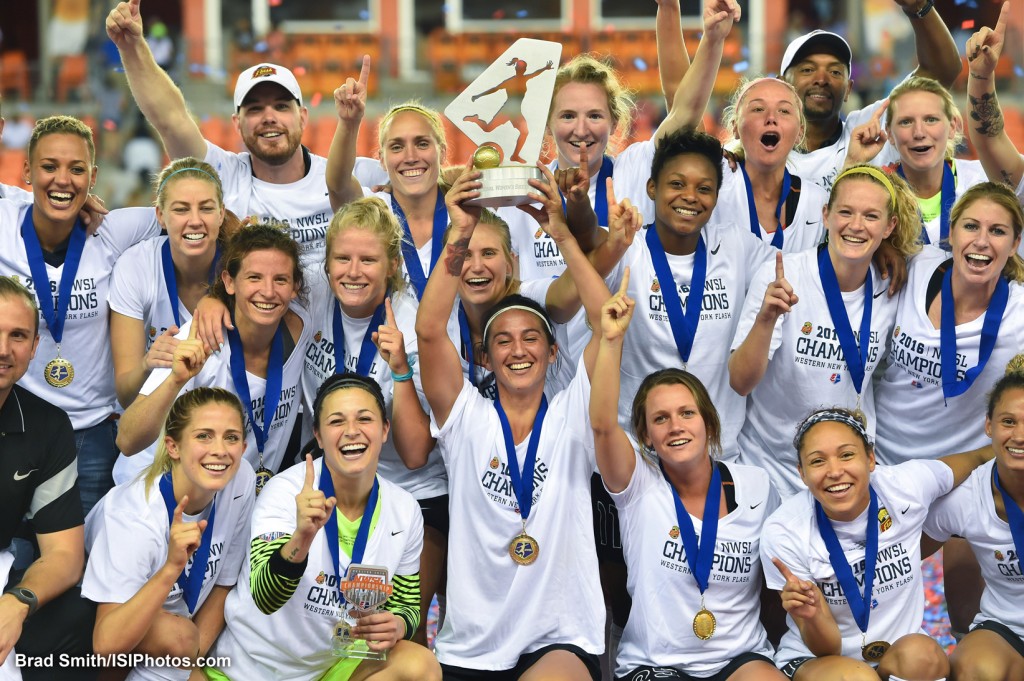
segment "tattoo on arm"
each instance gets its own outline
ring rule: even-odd
[[[1005,169],[1001,169],[1000,172],[1002,179],[1003,183],[1010,187],[1012,189],[1016,188],[1014,183],[1012,174]]]
[[[445,258],[445,266],[448,274],[456,277],[461,276],[463,265],[468,253],[469,238],[462,238],[447,245],[447,254]]]
[[[1003,117],[995,93],[985,93],[979,97],[969,96],[970,112],[970,117],[979,124],[975,130],[984,136],[995,137],[1003,133],[1004,127]]]

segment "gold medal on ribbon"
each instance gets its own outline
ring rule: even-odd
[[[48,384],[56,388],[64,388],[71,384],[74,378],[74,369],[72,364],[58,355],[58,356],[46,364],[44,370],[45,379]]]
[[[255,487],[256,493],[258,496],[269,480],[273,477],[273,473],[268,469],[263,466],[262,462],[255,472]]]
[[[713,636],[716,630],[717,622],[713,613],[705,607],[703,595],[701,596],[701,609],[695,614],[692,625],[694,633],[700,640],[708,640]]]
[[[534,563],[539,556],[539,545],[537,541],[526,533],[524,520],[523,525],[523,531],[515,537],[510,543],[508,551],[513,561],[520,565],[530,565]]]
[[[862,656],[865,661],[872,662],[879,662],[891,646],[889,642],[878,640],[862,646]]]

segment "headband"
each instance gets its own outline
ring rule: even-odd
[[[798,427],[793,443],[794,449],[799,453],[800,445],[805,434],[812,426],[822,422],[837,422],[845,424],[855,431],[869,446],[873,446],[873,442],[867,433],[864,426],[860,421],[844,411],[828,409],[816,412],[803,421]]]
[[[519,310],[528,312],[538,316],[541,320],[550,337],[554,336],[550,323],[543,314],[529,306],[521,305],[510,305],[495,312],[488,320],[483,329],[483,338],[485,342],[488,337],[488,333],[491,323],[502,313],[512,310]]]
[[[193,171],[201,173],[208,176],[215,184],[220,185],[220,180],[210,173],[200,168],[194,167],[184,167],[186,168],[181,168],[169,174],[160,184],[157,191],[157,195],[160,195],[168,181],[177,174],[188,171]]]
[[[883,171],[873,166],[863,165],[859,165],[844,171],[837,177],[833,183],[833,189],[844,176],[856,174],[866,174],[879,181],[885,187],[889,194],[890,200],[890,204],[895,208],[897,204],[895,189],[888,175]]]
[[[338,390],[352,388],[359,388],[369,393],[375,400],[386,422],[387,414],[382,393],[378,383],[373,379],[352,373],[343,373],[329,376],[321,386],[314,400],[314,418],[318,417],[322,404],[328,395]]]

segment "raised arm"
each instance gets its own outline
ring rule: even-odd
[[[934,0],[894,0],[909,18],[912,29],[915,35],[916,54],[919,65],[913,74],[935,79],[947,88],[951,88],[962,68],[959,52],[948,28],[936,11],[932,7]],[[925,11],[923,18],[916,16]]]
[[[701,122],[711,94],[721,62],[724,43],[734,23],[740,19],[741,11],[736,0],[706,0],[703,15],[704,31],[692,63],[687,70],[675,92],[669,115],[659,126],[652,139],[656,143],[670,132],[683,128],[696,128]]]
[[[976,468],[995,457],[995,452],[989,444],[980,448],[966,452],[944,456],[939,459],[952,469],[954,480],[954,486],[958,486],[971,475]]]
[[[463,201],[479,196],[481,172],[472,170],[471,163],[446,195],[446,204],[451,222],[441,259],[430,275],[417,313],[416,324],[417,343],[421,350],[421,372],[422,386],[436,424],[440,427],[445,422],[462,388],[464,379],[458,350],[448,335],[447,322],[451,315],[468,250],[470,240],[480,216],[481,208],[463,205]]]
[[[681,25],[681,12],[679,0],[658,0],[658,7],[656,15],[656,32],[658,63],[662,89],[668,111],[673,107],[677,91],[690,65]]]
[[[594,335],[600,337],[594,369],[591,374],[590,420],[594,435],[596,461],[605,486],[612,492],[619,492],[627,487],[635,470],[636,458],[633,446],[618,421],[618,407],[620,400],[621,355],[625,335],[633,314],[635,303],[627,294],[630,271],[626,268],[618,292],[605,303],[602,309],[600,326],[595,327]]]
[[[110,311],[110,336],[115,375],[115,387],[119,403],[126,408],[134,401],[153,368],[167,368],[171,366],[174,350],[179,341],[174,337],[178,332],[178,327],[172,325],[157,337],[147,352],[145,345],[145,330],[143,321],[135,318]]]
[[[327,158],[326,181],[332,210],[337,210],[344,205],[362,196],[362,192],[359,182],[353,175],[357,153],[357,143],[360,127],[364,116],[368,81],[370,70],[370,56],[364,55],[358,81],[350,77],[334,92],[338,123]]]
[[[586,146],[580,146],[580,167],[556,169],[554,173],[558,188],[565,200],[565,219],[570,231],[584,253],[590,253],[604,238],[604,231],[599,228],[597,216],[590,201],[589,193],[590,187],[590,166]]]
[[[776,322],[781,315],[789,312],[799,300],[791,286],[785,278],[782,251],[776,252],[775,279],[767,288],[762,305],[747,336],[730,357],[728,365],[730,376],[730,385],[739,395],[747,395],[754,389],[763,377],[769,362],[769,349]]]
[[[170,372],[164,381],[149,395],[139,395],[120,418],[116,443],[119,450],[127,456],[134,455],[149,446],[158,438],[165,419],[174,401],[189,380],[199,373],[208,356],[202,341],[197,339],[197,326],[193,324],[190,328],[187,340],[180,341],[174,351]]]
[[[166,151],[171,158],[190,156],[202,159],[206,156],[206,143],[198,126],[189,113],[184,97],[165,71],[158,66],[144,37],[140,8],[140,0],[119,3],[108,15],[106,22],[106,33],[118,48],[132,94],[143,115],[155,128],[161,137]]]
[[[990,181],[1006,183],[1015,190],[1024,176],[1024,158],[1006,133],[1003,116],[997,99],[994,73],[1004,46],[1006,24],[1009,17],[1010,3],[1004,1],[995,28],[983,27],[970,38],[966,47],[966,53],[969,60],[968,97],[968,133]]]

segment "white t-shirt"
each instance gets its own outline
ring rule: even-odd
[[[1024,286],[1015,282],[1009,284],[1009,297],[992,354],[984,369],[969,389],[961,395],[944,399],[941,382],[941,334],[927,316],[927,293],[930,281],[937,269],[949,256],[935,246],[930,246],[910,261],[907,284],[900,294],[886,368],[875,388],[875,405],[878,416],[876,454],[882,462],[892,464],[912,459],[931,458],[947,453],[966,451],[986,445],[990,441],[984,431],[984,417],[987,407],[987,393],[1004,373],[1008,361],[1024,347]],[[985,314],[976,319],[956,326],[957,372],[961,379],[966,370],[977,365]]]
[[[252,217],[286,224],[292,237],[299,245],[301,263],[305,266],[322,263],[324,258],[326,232],[334,213],[330,205],[325,176],[327,159],[309,152],[310,169],[302,179],[291,183],[273,183],[258,179],[254,176],[249,152],[236,153],[227,151],[207,141],[207,152],[204,160],[216,169],[223,185],[225,206],[241,219]],[[375,185],[381,177],[379,162],[372,159],[358,159],[354,170],[362,184]]]
[[[10,185],[0,184],[0,199],[7,199],[19,203],[32,203],[34,194],[19,187]]]
[[[318,678],[339,660],[330,653],[333,628],[341,616],[335,567],[322,529],[310,545],[307,566],[294,593],[282,607],[271,615],[262,614],[253,599],[250,580],[251,568],[247,552],[237,587],[229,594],[225,603],[225,627],[209,655],[229,657],[232,665],[224,670],[233,679],[278,679],[282,681],[305,681]],[[368,537],[362,564],[387,567],[389,578],[418,574],[423,538],[422,515],[418,503],[404,490],[378,477],[380,513]],[[304,462],[286,470],[269,481],[259,496],[252,518],[250,537],[269,541],[294,532],[296,523],[295,498],[303,486],[306,468]],[[315,475],[314,488],[318,487],[324,464],[322,456],[314,462]],[[340,573],[343,577],[351,561],[345,550],[340,550]]]
[[[275,472],[280,466],[297,417],[302,397],[301,377],[307,348],[312,342],[313,333],[308,315],[300,305],[292,304],[289,308],[301,317],[303,327],[293,350],[284,362],[281,390],[277,409],[271,422],[263,453],[263,466]],[[198,387],[221,387],[237,394],[231,372],[231,345],[226,342],[220,352],[211,354],[198,374],[186,383],[179,395]],[[132,479],[154,460],[156,441],[145,449],[131,456],[120,454],[115,462],[113,473],[115,484],[120,485]],[[267,379],[246,372],[253,416],[262,427]],[[260,456],[247,411],[245,422],[246,442],[245,458],[255,470],[260,467]],[[152,371],[140,391],[140,396],[148,396],[171,374],[171,368],[160,368]],[[188,338],[191,322],[184,324],[176,338],[183,340]]]
[[[63,388],[51,387],[44,378],[45,366],[58,355],[55,344],[40,311],[39,345],[27,372],[19,382],[23,387],[67,412],[76,431],[97,425],[117,409],[113,364],[109,338],[108,290],[114,262],[131,246],[160,232],[152,208],[129,208],[110,211],[94,237],[87,237],[70,297],[61,346],[61,356],[73,365],[75,375],[71,384]],[[21,235],[22,220],[32,204],[0,200],[0,275],[14,276],[35,294],[36,288]],[[54,299],[64,270],[62,265],[56,268],[45,265]]]
[[[849,113],[841,122],[842,129],[839,138],[831,144],[813,151],[801,152],[795,149],[790,152],[787,159],[787,166],[791,171],[815,182],[825,190],[830,192],[833,183],[845,162],[850,139],[855,128],[867,122],[876,112],[885,100],[880,100],[866,107]],[[880,166],[892,161],[898,160],[898,155],[891,146],[886,146],[871,163]]]
[[[701,608],[701,596],[686,557],[671,489],[659,470],[638,455],[633,476],[624,491],[611,494],[617,508],[628,574],[628,589],[634,603],[618,649],[616,675],[621,676],[640,666],[673,667],[693,676],[713,676],[741,653],[752,652],[771,657],[772,650],[759,619],[762,578],[759,548],[762,525],[780,502],[764,470],[732,463],[726,467],[732,476],[737,507],[719,520],[714,559],[703,603],[713,613],[718,623],[714,636],[705,642],[696,637],[689,622]],[[702,518],[689,515],[699,538],[702,528]]]
[[[707,388],[721,418],[723,458],[730,461],[737,456],[736,436],[744,419],[744,399],[731,389],[728,372],[729,346],[739,322],[741,306],[754,273],[762,263],[773,262],[775,249],[769,243],[759,240],[747,229],[732,225],[708,226],[702,231],[707,250],[707,266],[701,316],[687,367]],[[662,368],[682,366],[661,293],[662,282],[658,281],[646,241],[646,231],[641,231],[606,281],[611,291],[618,290],[625,265],[630,268],[629,294],[637,304],[624,344],[622,360],[622,380],[619,407],[619,423],[628,432],[632,432],[631,419],[632,400],[643,379],[649,374]],[[685,312],[695,256],[666,255]]]
[[[85,529],[88,560],[82,585],[82,596],[97,603],[126,603],[166,564],[170,524],[166,506],[159,487],[159,479],[155,480],[147,493],[144,478],[139,478],[129,484],[112,488],[92,510],[86,520]],[[189,619],[198,612],[215,585],[230,587],[237,583],[241,566],[249,548],[249,524],[255,498],[255,475],[251,467],[243,461],[234,477],[215,497],[216,512],[205,574],[195,611],[190,615],[180,586],[175,582],[164,602],[163,610]],[[190,671],[171,667],[151,667],[137,666],[128,679],[186,680]],[[196,516],[183,515],[183,522],[195,522],[209,518],[209,506]],[[188,560],[187,571],[193,570],[194,554]]]
[[[785,498],[804,488],[796,469],[797,455],[792,446],[795,425],[814,409],[824,406],[842,406],[852,409],[858,405],[858,394],[843,354],[825,298],[818,271],[816,249],[783,256],[786,278],[800,299],[791,312],[780,317],[775,326],[768,353],[768,366],[762,379],[749,395],[745,421],[737,439],[742,462],[766,468],[780,494]],[[872,285],[871,336],[859,406],[867,418],[869,434],[873,437],[876,419],[871,375],[886,351],[896,312],[896,301],[887,295],[888,286],[872,263],[870,270]],[[733,351],[745,340],[762,305],[765,291],[775,277],[775,263],[763,264],[754,276],[732,344]],[[841,294],[854,335],[858,338],[864,307],[864,286]]]
[[[894,642],[904,635],[920,632],[924,608],[923,581],[921,571],[920,538],[929,509],[935,500],[953,488],[952,469],[939,461],[914,461],[891,467],[878,465],[871,475],[871,483],[878,497],[879,517],[878,551],[866,641]],[[830,562],[828,552],[818,530],[813,498],[809,490],[804,490],[785,500],[765,523],[760,548],[767,586],[780,592],[786,581],[770,560],[777,557],[797,578],[812,581],[820,588],[842,636],[842,655],[861,659],[862,635]],[[857,576],[864,572],[864,542],[867,514],[866,510],[852,522],[831,521],[847,561]],[[805,644],[793,619],[787,616],[789,628],[782,638],[774,661],[781,667],[798,657],[814,657]]]
[[[1021,562],[1008,523],[996,514],[993,495],[992,476],[995,460],[991,460],[975,470],[967,480],[932,506],[923,531],[936,540],[945,541],[954,536],[962,537],[969,542],[981,568],[981,573],[986,585],[981,597],[980,613],[975,616],[973,626],[990,619],[1009,627],[1018,637],[1024,638],[1024,615],[1019,607],[1024,600],[1024,576],[1021,572]]]
[[[324,381],[335,373],[334,323],[335,297],[321,267],[314,272],[307,269],[305,279],[309,288],[310,317],[315,328],[312,340],[306,350],[302,378],[304,411],[303,442],[313,436],[313,404],[318,390]],[[444,495],[446,488],[444,466],[436,447],[430,454],[425,467],[412,471],[405,466],[395,449],[393,433],[382,446],[378,468],[379,475],[403,488],[419,500]],[[415,321],[418,304],[411,292],[400,292],[392,295],[392,305],[398,327],[403,332],[406,352],[414,373],[413,380],[420,386],[417,341],[415,333]],[[346,371],[355,372],[358,362],[364,336],[372,318],[353,319],[341,310],[344,333]],[[394,385],[390,368],[373,345],[373,361],[368,375],[380,385],[385,401],[388,419],[391,420]],[[425,412],[429,409],[421,393],[421,404]]]
[[[165,282],[162,254],[163,244],[168,241],[168,236],[161,236],[141,242],[127,250],[115,265],[108,298],[110,309],[127,317],[142,321],[146,327],[145,334],[147,351],[157,337],[174,325],[174,316]],[[179,298],[177,305],[180,321],[184,323],[191,320],[192,313]]]
[[[654,143],[650,140],[632,144],[616,157],[616,170],[613,180],[615,197],[619,201],[628,198],[641,214],[644,224],[651,224],[654,219],[654,202],[647,195],[647,183],[651,176],[651,170],[655,149]]]
[[[481,670],[506,670],[513,667],[520,656],[552,644],[573,644],[592,654],[602,653],[605,610],[600,585],[594,541],[589,479],[594,472],[593,439],[588,413],[590,385],[586,370],[581,366],[569,386],[550,401],[536,456],[532,508],[525,529],[539,544],[539,556],[534,564],[520,567],[508,554],[509,543],[523,530],[511,482],[501,427],[494,405],[466,381],[442,428],[431,421],[448,471],[450,512],[447,607],[445,620],[435,649],[440,663]],[[529,437],[515,447],[520,465],[525,461]]]
[[[821,242],[824,235],[824,228],[822,222],[822,209],[828,202],[828,193],[808,177],[800,177],[800,187],[799,198],[792,222],[783,231],[783,252],[788,253],[797,252],[815,247]],[[723,182],[716,205],[708,224],[733,223],[750,230],[751,219],[742,171],[731,172],[727,162],[722,160]],[[775,232],[768,233],[763,225],[759,225],[762,240],[771,245]]]

